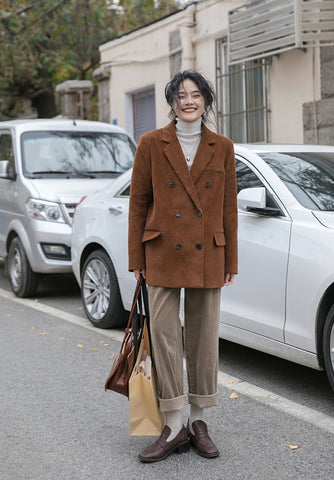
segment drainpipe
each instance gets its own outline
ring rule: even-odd
[[[196,24],[196,5],[192,4],[186,9],[184,19],[183,17],[182,23],[178,25],[180,29],[181,34],[182,56],[182,61],[181,65],[183,70],[191,70],[195,69],[195,58],[193,42],[194,28]]]

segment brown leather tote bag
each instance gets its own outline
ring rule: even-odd
[[[138,352],[138,348],[141,339],[144,319],[143,315],[141,291],[143,282],[145,281],[141,274],[137,284],[134,296],[131,310],[127,326],[125,330],[125,335],[119,352],[115,359],[111,370],[105,384],[105,390],[111,390],[129,397],[129,380],[134,367]]]

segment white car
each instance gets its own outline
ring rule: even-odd
[[[334,147],[298,145],[235,145],[238,188],[239,226],[239,273],[233,286],[222,289],[220,337],[316,369],[326,369],[331,386],[334,390]],[[135,286],[134,275],[128,272],[127,239],[128,207],[131,171],[127,171],[107,188],[84,199],[77,210],[74,219],[72,245],[72,261],[74,273],[81,287],[84,309],[91,322],[97,327],[110,328],[124,325],[125,311],[129,310]]]
[[[106,123],[64,119],[27,119],[0,122],[0,256],[5,258],[12,290],[19,297],[35,296],[37,290],[40,274],[71,272],[71,236],[72,216],[76,205],[83,196],[101,189],[132,166],[135,149],[135,144],[125,131],[118,127]]]

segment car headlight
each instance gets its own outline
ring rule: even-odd
[[[27,202],[27,207],[29,215],[34,219],[45,221],[48,221],[60,223],[65,223],[64,217],[58,204],[54,202],[52,202],[36,199],[30,198]]]

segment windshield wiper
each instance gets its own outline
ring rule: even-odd
[[[55,171],[51,170],[45,171],[35,171],[30,174],[33,175],[50,174],[54,174],[71,175],[78,175],[85,178],[89,177],[91,178],[95,178],[95,176],[90,172],[81,171],[76,169],[73,169],[73,171]]]
[[[67,174],[71,172],[59,171],[48,170],[46,171],[35,171],[31,172],[32,175],[43,174]]]
[[[72,173],[74,173],[80,176],[85,178],[89,177],[91,178],[95,178],[95,175],[92,175],[93,172],[85,171],[78,170],[72,167],[73,169],[73,171],[68,173],[74,174]]]
[[[120,170],[116,171],[112,170],[102,170],[90,171],[87,173],[92,174],[90,173],[99,174],[118,174],[123,173],[127,170],[123,169],[125,170]]]

